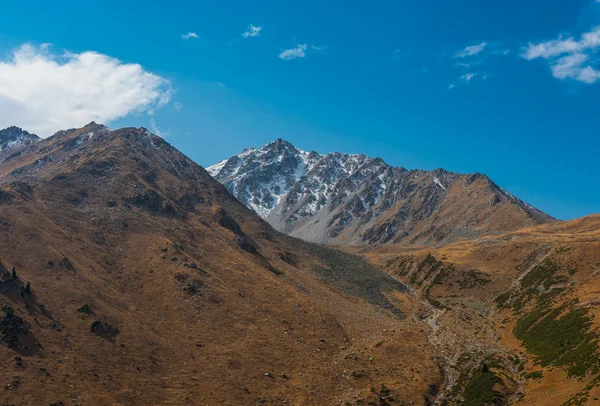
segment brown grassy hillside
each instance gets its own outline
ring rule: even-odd
[[[426,330],[415,315],[424,309],[399,282],[358,258],[282,236],[236,201],[202,169],[162,140],[143,129],[108,130],[92,123],[81,129],[66,131],[26,147],[0,164],[0,325],[0,377],[2,405],[236,405],[273,404],[316,405],[385,403],[390,404],[424,404],[435,395],[442,376],[430,349]],[[17,279],[10,274],[14,266]]]

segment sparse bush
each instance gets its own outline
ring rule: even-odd
[[[93,314],[93,312],[91,308],[88,304],[84,304],[83,306],[77,309],[77,312],[88,314]]]
[[[104,323],[100,321],[95,321],[91,326],[90,331],[98,336],[106,339],[111,341],[120,333],[118,328],[112,326],[108,324]]]
[[[494,300],[494,301],[497,305],[500,308],[504,308],[506,304],[510,298],[510,292],[504,292],[496,297]]]
[[[542,379],[543,377],[543,371],[534,371],[527,374],[525,374],[525,378],[528,379]]]
[[[490,404],[499,404],[505,397],[498,391],[493,388],[497,384],[503,384],[502,379],[492,372],[487,369],[482,367],[476,371],[474,375],[466,386],[463,393],[464,399],[463,406],[478,406]]]

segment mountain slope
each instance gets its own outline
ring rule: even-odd
[[[462,399],[465,404],[480,404],[466,401],[475,397],[472,388],[478,388],[479,400],[483,394],[496,398],[496,404],[514,403],[538,406],[566,406],[595,404],[600,396],[600,318],[598,276],[600,272],[600,214],[579,219],[521,229],[514,232],[436,247],[414,247],[391,244],[363,250],[365,256],[411,286],[418,296],[438,309],[429,322],[434,327],[430,340],[437,347],[435,354],[444,360],[447,386],[438,394],[438,400],[444,404],[453,404]]]
[[[0,382],[5,387],[2,398],[5,404],[183,405],[296,404],[364,404],[385,398],[389,404],[424,404],[442,377],[438,365],[433,361],[423,324],[414,316],[424,310],[402,284],[359,258],[281,235],[242,205],[202,169],[163,140],[143,129],[128,128],[113,131],[93,123],[83,128],[65,131],[30,145],[0,162],[0,323]]]
[[[431,172],[391,167],[382,160],[359,155],[332,153],[325,155],[302,151],[285,141],[279,139],[258,149],[247,149],[240,154],[208,168],[209,173],[243,203],[265,219],[279,231],[313,242],[351,244],[404,243],[417,244],[444,243],[498,233],[552,221],[551,217],[529,205],[499,187],[486,176],[481,174],[461,175],[439,169]]]

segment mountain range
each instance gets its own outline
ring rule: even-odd
[[[258,149],[252,148],[207,168],[208,172],[221,183],[241,202],[254,211],[279,231],[313,242],[343,244],[369,244],[392,243],[417,244],[441,244],[515,230],[522,227],[553,222],[553,218],[502,189],[486,176],[478,173],[465,175],[438,169],[433,171],[411,170],[389,166],[382,159],[356,154],[304,152],[281,138]]]
[[[281,140],[244,152],[205,170],[161,138],[142,128],[111,129],[93,122],[81,128],[65,130],[43,139],[14,126],[0,132],[0,379],[2,405],[226,405],[477,406],[500,405],[569,406],[595,404],[600,397],[600,283],[600,215],[569,221],[557,221],[502,189],[484,175],[405,170],[362,155],[306,153]]]

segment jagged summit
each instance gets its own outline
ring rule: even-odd
[[[40,140],[38,136],[30,133],[17,126],[11,126],[0,131],[0,152],[4,151],[8,149],[15,149],[23,147],[31,144]]]
[[[289,142],[281,138],[279,138],[274,141],[266,145],[274,149],[298,149]]]
[[[440,168],[433,171],[413,170],[390,166],[380,158],[371,158],[361,154],[347,154],[336,152],[325,154],[303,151],[280,138],[260,148],[250,148],[237,155],[207,168],[210,174],[222,183],[242,202],[279,230],[310,241],[338,243],[371,243],[391,242],[416,243],[446,242],[516,229],[520,227],[552,221],[551,217],[529,205],[498,186],[486,176],[478,173],[469,175],[456,174]]]

